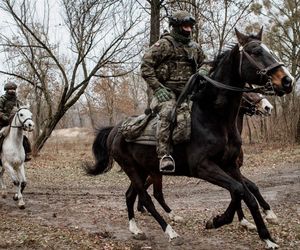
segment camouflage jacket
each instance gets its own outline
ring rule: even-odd
[[[9,123],[9,119],[12,111],[14,107],[17,107],[21,105],[21,103],[18,99],[17,101],[17,97],[12,97],[7,94],[0,96],[0,127],[7,126]]]
[[[142,76],[150,87],[154,90],[158,88],[161,84],[171,89],[177,95],[181,92],[184,86],[192,74],[194,74],[204,59],[204,54],[200,45],[194,42],[190,42],[188,45],[177,41],[170,35],[166,34],[146,51],[141,64],[141,72]]]

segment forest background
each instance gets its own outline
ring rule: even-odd
[[[147,48],[157,40],[162,32],[169,29],[167,17],[177,10],[187,10],[195,16],[196,24],[193,37],[202,46],[208,60],[212,60],[216,55],[236,42],[234,35],[234,27],[245,33],[257,32],[262,26],[264,30],[264,42],[286,65],[296,80],[293,93],[283,97],[268,96],[268,100],[273,104],[274,109],[271,117],[246,117],[244,140],[251,143],[269,142],[290,143],[300,143],[300,98],[299,94],[300,74],[300,0],[240,0],[233,1],[225,0],[109,0],[44,0],[2,0],[0,5],[0,77],[2,86],[7,82],[12,81],[18,84],[18,96],[22,101],[30,104],[37,125],[32,137],[34,153],[37,154],[44,146],[54,129],[78,127],[93,129],[103,126],[115,124],[130,115],[141,114],[147,106],[150,94],[145,83],[141,77],[139,68],[142,56]]]

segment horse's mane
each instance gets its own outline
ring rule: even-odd
[[[209,72],[209,75],[215,71],[218,65],[224,62],[227,57],[235,47],[236,47],[237,43],[231,43],[233,44],[229,44],[226,49],[221,52],[221,53],[216,56],[215,57],[213,61],[212,61],[210,65],[212,66]],[[255,39],[257,40],[258,39],[256,35],[252,34],[250,34],[247,40],[249,41]]]
[[[222,64],[229,55],[234,47],[237,45],[235,44],[231,45],[229,45],[227,49],[226,47],[226,50],[224,50],[219,54],[216,55],[214,59],[211,63],[210,65],[212,66],[209,72],[209,76],[210,75],[215,71],[219,64]]]

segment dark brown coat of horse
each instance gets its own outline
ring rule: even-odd
[[[281,96],[292,91],[293,80],[284,67],[278,62],[261,42],[262,30],[256,35],[248,36],[236,31],[238,44],[231,49],[224,53],[214,68],[210,79],[203,80],[202,76],[194,75],[190,80],[190,90],[193,95],[191,141],[175,146],[173,155],[176,163],[176,171],[172,175],[200,178],[228,190],[231,196],[231,202],[224,213],[213,218],[207,222],[206,228],[217,228],[232,222],[236,210],[240,208],[241,200],[243,200],[249,209],[256,225],[259,236],[266,243],[268,248],[279,247],[272,238],[261,215],[256,199],[252,194],[236,163],[241,147],[241,137],[236,125],[236,119],[240,105],[242,93],[236,90],[243,91],[246,83],[258,85],[274,90],[277,95]],[[160,225],[173,244],[183,244],[182,239],[164,219],[158,212],[144,186],[146,178],[159,173],[159,165],[156,153],[155,147],[126,142],[119,130],[119,126],[100,130],[95,140],[94,149],[96,164],[86,168],[87,173],[95,175],[108,171],[111,167],[111,159],[115,160],[121,167],[130,179],[131,183],[126,193],[126,201],[128,213],[130,231],[137,236],[145,237],[143,233],[138,227],[134,218],[134,203],[138,195],[145,207]]]

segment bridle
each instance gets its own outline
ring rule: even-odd
[[[257,68],[257,74],[261,75],[260,83],[262,80],[263,76],[267,76],[268,80],[266,84],[264,86],[254,87],[249,83],[248,83],[250,87],[241,88],[233,86],[227,85],[212,79],[208,76],[199,74],[199,76],[205,79],[205,80],[213,85],[218,88],[229,90],[237,92],[248,92],[265,93],[269,91],[273,91],[273,88],[271,76],[268,75],[268,72],[280,66],[284,66],[285,65],[281,62],[276,62],[266,67],[263,67],[255,61],[255,60],[249,53],[245,51],[245,47],[252,43],[257,43],[261,44],[262,42],[259,40],[252,40],[247,43],[243,46],[239,44],[238,45],[240,57],[239,55],[239,75],[242,80],[242,70],[243,60],[245,56],[251,64],[255,67]]]
[[[24,129],[26,128],[25,125],[26,121],[30,120],[33,121],[31,117],[26,118],[23,122],[21,120],[19,115],[19,111],[23,109],[29,110],[29,109],[25,107],[22,107],[20,108],[16,111],[15,116],[17,116],[17,118],[19,122],[21,125],[21,126],[14,125],[10,125],[11,128],[20,128]]]
[[[243,109],[244,114],[249,115],[247,116],[251,116],[255,114],[262,114],[262,112],[258,110],[257,109],[257,104],[263,99],[265,98],[263,97],[259,98],[255,101],[251,101],[246,98],[247,97],[242,96],[242,101],[248,104],[248,106],[241,104],[240,109]]]
[[[265,75],[268,79],[268,80],[265,86],[267,89],[273,88],[272,85],[271,77],[268,74],[268,72],[278,67],[283,66],[284,66],[284,63],[275,61],[276,62],[266,67],[263,67],[254,60],[254,59],[245,49],[248,45],[254,43],[261,44],[263,43],[259,40],[254,40],[250,41],[243,46],[239,44],[238,45],[240,54],[239,65],[239,75],[242,80],[242,71],[243,57],[245,56],[252,65],[257,68],[257,72],[256,73],[261,76],[260,83]],[[250,84],[249,84],[250,86],[252,85]]]

